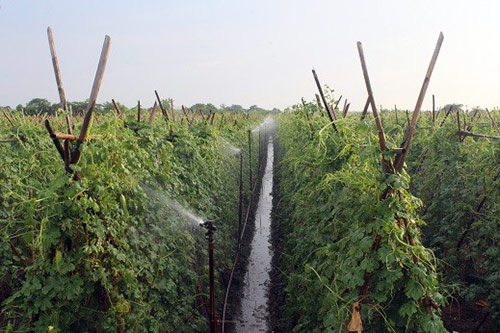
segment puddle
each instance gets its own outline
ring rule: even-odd
[[[268,328],[267,319],[269,315],[267,303],[268,299],[267,295],[270,278],[272,252],[270,247],[272,198],[273,174],[274,147],[273,142],[273,136],[270,136],[267,145],[267,158],[265,171],[263,176],[259,199],[255,216],[255,231],[251,246],[251,252],[248,262],[248,266],[243,289],[243,296],[241,302],[241,312],[236,321],[236,332],[267,332]]]

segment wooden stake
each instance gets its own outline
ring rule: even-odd
[[[462,140],[462,138],[460,134],[461,130],[460,117],[460,110],[457,110],[457,120],[458,130],[457,134],[458,132],[458,136],[460,143]]]
[[[150,114],[149,118],[149,122],[151,125],[154,119],[157,107],[157,102],[155,101]]]
[[[66,115],[66,121],[68,129],[68,134],[73,134],[73,125],[70,115],[68,115],[70,114]]]
[[[137,114],[137,121],[140,122],[141,120],[141,107],[140,100],[138,100],[138,104],[137,109],[138,109]]]
[[[89,127],[91,123],[93,113],[103,77],[108,57],[110,45],[110,37],[106,35],[100,57],[93,84],[90,95],[88,109],[85,115],[80,133],[77,142],[77,146],[75,150],[71,155],[71,164],[75,164],[79,161],[81,153],[80,148],[81,145],[85,140],[88,134]]]
[[[361,119],[365,119],[365,118],[367,114],[368,108],[370,104],[370,96],[368,96],[363,109]]]
[[[172,121],[175,122],[175,116],[174,107],[173,100],[171,97],[170,102],[170,106],[172,118]]]
[[[435,122],[436,115],[435,112],[435,96],[433,93],[432,98],[432,124],[436,123]]]
[[[372,110],[375,121],[377,127],[379,139],[379,145],[382,152],[386,150],[387,148],[385,134],[383,126],[379,116],[374,98],[372,89],[368,73],[362,46],[362,43],[358,41],[357,46],[362,68],[364,78]],[[386,161],[384,169],[385,169],[385,173],[391,171],[388,169],[390,162]]]
[[[154,91],[159,105],[162,112],[167,122],[169,122],[170,121],[169,116],[167,112],[163,106],[161,100],[157,91],[156,90]]]
[[[114,99],[112,99],[112,103],[116,112],[119,117],[122,113],[117,103],[116,103]]]
[[[186,119],[186,122],[187,120],[189,127],[192,124],[192,120],[189,118],[187,109],[186,109],[184,105],[182,105],[182,110]]]
[[[53,36],[52,30],[49,26],[47,29],[47,33],[52,61],[54,71],[60,99],[60,104],[62,109],[68,111],[68,106],[63,85],[62,82],[60,70],[57,56],[55,48],[55,44]]]
[[[316,83],[318,89],[325,108],[332,124],[333,129],[337,132],[338,132],[338,130],[334,122],[335,118],[334,117],[336,116],[332,112],[329,105],[328,104],[325,97],[320,83],[317,75],[314,69],[312,71],[314,79]]]
[[[401,144],[401,148],[403,148],[403,153],[396,156],[394,165],[397,172],[401,172],[403,167],[404,162],[407,154],[410,143],[415,133],[416,129],[416,124],[420,114],[421,105],[422,105],[430,80],[444,37],[441,31],[439,35],[437,43],[424,79],[417,101],[412,117],[412,119],[406,133],[405,138]]]
[[[322,109],[321,101],[320,100],[320,96],[317,94],[315,94],[317,104],[320,110]]]
[[[80,144],[84,142],[88,132],[96,102],[102,81],[107,62],[109,52],[110,44],[110,37],[106,35],[105,38],[98,65],[90,95],[88,109],[85,116],[78,140]],[[77,161],[73,162],[76,163]]]
[[[477,134],[466,131],[460,130],[458,132],[459,137],[460,136],[464,136],[464,137],[468,136],[480,138],[484,138],[497,139],[497,140],[500,139],[500,136],[496,136],[484,134]]]
[[[0,139],[0,143],[11,143],[16,142],[19,140],[16,138],[7,138],[5,139]]]
[[[45,126],[55,146],[63,161],[64,161],[64,150],[61,144],[57,138],[55,133],[52,128],[48,119],[46,119],[45,122]]]

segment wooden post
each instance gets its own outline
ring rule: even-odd
[[[340,95],[339,99],[335,102],[335,106],[332,109],[333,114],[334,112],[334,119],[337,120],[337,116],[336,112],[338,105],[340,102],[343,96],[344,95]]]
[[[314,69],[313,68],[312,72],[318,89],[325,108],[332,124],[333,129],[337,132],[338,132],[338,130],[334,122],[335,118],[334,117],[334,113],[332,113],[331,109],[327,102],[322,89],[317,75]]]
[[[175,116],[174,107],[173,100],[171,97],[170,102],[170,106],[172,118],[172,121],[175,122]]]
[[[59,95],[60,99],[60,104],[62,109],[68,111],[68,107],[64,89],[62,82],[60,70],[57,56],[55,48],[55,44],[53,36],[52,30],[49,26],[47,29],[47,33],[52,61],[53,66]]]
[[[348,106],[348,101],[349,100],[345,99],[344,105],[342,113],[342,117],[345,118],[347,112]]]
[[[192,120],[189,118],[187,110],[183,104],[182,106],[182,110],[189,126],[192,124]]]
[[[112,99],[112,103],[116,112],[119,117],[122,113],[117,103],[116,103],[114,99]]]
[[[364,79],[373,113],[378,131],[379,141],[379,145],[382,152],[387,149],[386,141],[384,129],[377,110],[369,77],[362,47],[362,43],[358,41],[357,46],[362,68]],[[389,166],[390,162],[385,160],[384,165],[384,171],[389,173],[390,169]]]
[[[64,150],[61,144],[57,138],[55,133],[52,128],[48,119],[46,119],[45,122],[45,126],[59,154],[63,161],[65,160]]]
[[[403,167],[404,161],[406,157],[411,140],[415,133],[416,129],[416,124],[420,114],[421,105],[422,105],[430,80],[444,37],[441,31],[439,35],[432,57],[419,94],[410,125],[407,130],[405,137],[401,146],[404,151],[396,156],[394,165],[397,172],[401,172]]]
[[[140,100],[138,100],[137,113],[137,121],[140,122],[141,120],[141,107]]]
[[[66,119],[68,130],[68,134],[73,134],[73,125],[70,115],[68,115],[70,114],[66,115]]]
[[[249,128],[248,133],[248,137],[249,161],[249,180],[250,196],[253,191],[253,186],[252,167],[252,143],[252,132]]]
[[[95,105],[102,81],[108,57],[110,45],[110,37],[106,35],[105,38],[98,65],[90,95],[88,109],[85,115],[79,137],[77,141],[77,148],[73,153],[71,157],[71,164],[74,164],[78,162],[80,157],[80,146],[85,140],[87,136],[89,127],[90,126]]]
[[[396,124],[399,125],[398,120],[398,114],[397,107],[395,104],[394,108],[395,112],[395,116]]]
[[[436,116],[435,111],[435,96],[433,93],[432,98],[432,123],[434,126]]]
[[[149,119],[149,123],[152,124],[154,120],[155,115],[157,107],[157,102],[155,101],[150,114]]]
[[[241,148],[239,155],[239,180],[238,184],[239,188],[238,217],[238,229],[237,244],[237,248],[238,254],[240,253],[241,243],[242,221],[243,223],[243,151]]]
[[[361,119],[365,119],[365,118],[367,114],[368,108],[370,104],[370,96],[368,96],[363,109]]]
[[[317,104],[320,110],[322,109],[321,101],[320,100],[320,96],[317,94],[315,94]]]
[[[167,122],[167,124],[170,120],[168,113],[163,106],[163,105],[159,96],[158,92],[156,90],[154,91],[159,105],[162,112]]]
[[[309,127],[311,131],[311,139],[312,139],[314,135],[314,131],[310,120],[307,108],[307,105],[304,99],[305,98],[302,98],[302,102],[304,109],[304,110]]]

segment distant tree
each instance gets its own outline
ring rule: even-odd
[[[237,113],[241,113],[245,112],[245,109],[240,105],[236,105],[234,104],[229,107],[226,107],[226,110],[232,112]]]
[[[199,110],[203,113],[205,114],[209,114],[210,112],[214,112],[218,110],[217,107],[210,103],[206,104],[202,103],[198,103],[191,106],[190,109],[195,110]]]
[[[46,113],[47,114],[55,114],[56,110],[53,106],[48,100],[40,98],[35,98],[33,99],[27,103],[24,109],[25,113],[31,115],[42,114]]]
[[[86,111],[88,106],[88,101],[83,101],[85,102],[68,102],[73,114],[77,115],[78,114],[85,114]]]
[[[447,112],[450,111],[452,113],[460,111],[463,111],[463,104],[448,104],[443,107],[443,110]]]

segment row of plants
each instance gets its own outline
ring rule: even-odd
[[[67,173],[43,125],[43,119],[12,112],[8,117],[0,117],[0,137],[14,139],[0,146],[0,330],[50,332],[84,331],[203,331],[207,329],[206,300],[208,293],[206,244],[203,231],[182,207],[188,208],[203,218],[215,219],[217,228],[216,237],[217,280],[223,286],[234,255],[238,222],[238,185],[239,161],[228,144],[243,148],[244,164],[248,166],[247,130],[259,123],[264,116],[260,113],[218,116],[213,121],[193,118],[191,125],[179,115],[176,122],[166,123],[163,117],[157,116],[153,122],[137,122],[135,113],[118,117],[112,114],[100,115],[95,119],[90,134],[92,138],[83,145],[81,161],[71,168],[81,176],[79,180]],[[56,131],[66,132],[65,112],[48,117]],[[243,178],[247,202],[250,191],[247,166]],[[253,144],[253,174],[257,171],[257,145]],[[222,287],[216,295],[219,301],[223,299]],[[81,117],[73,117],[74,124],[81,124]]]
[[[277,184],[274,212],[275,233],[274,237],[280,259],[273,279],[284,284],[285,293],[270,301],[275,313],[282,314],[272,323],[275,330],[308,332],[343,331],[356,325],[355,309],[359,309],[365,331],[409,331],[436,332],[445,331],[438,308],[446,302],[445,291],[439,283],[436,260],[432,252],[421,243],[421,228],[424,224],[418,213],[423,203],[410,192],[410,177],[404,168],[401,173],[385,173],[382,168],[382,161],[392,161],[393,155],[388,151],[382,154],[378,145],[378,138],[373,119],[360,120],[359,115],[340,119],[335,122],[337,132],[315,105],[306,103],[279,117],[277,156]],[[387,131],[388,148],[399,147],[403,133],[402,127]]]
[[[456,107],[441,127],[439,120],[432,129],[423,131],[417,135],[414,148],[409,160],[409,172],[412,176],[411,190],[425,203],[420,213],[427,223],[423,230],[425,244],[433,249],[439,259],[439,271],[443,273],[445,283],[453,287],[454,302],[458,304],[471,303],[479,310],[483,307],[480,319],[488,317],[495,328],[500,324],[500,237],[498,233],[500,227],[500,141],[491,138],[459,137],[458,132],[458,121],[470,131],[497,137],[500,133],[493,123],[499,122],[498,111],[490,112],[483,110],[466,113]],[[438,120],[445,119],[443,114]]]

